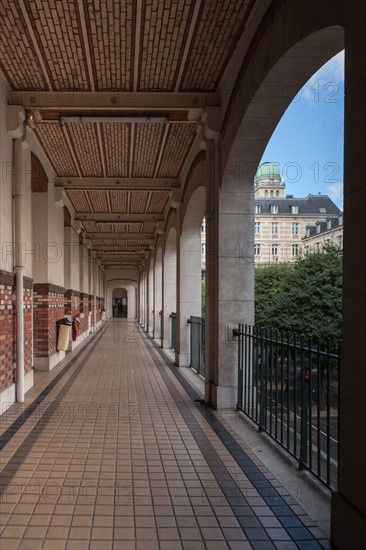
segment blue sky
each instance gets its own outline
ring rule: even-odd
[[[317,193],[328,194],[341,209],[343,202],[343,151],[344,119],[344,52],[341,52],[324,65],[305,85],[292,102],[279,123],[266,149],[261,162],[274,162],[279,163],[283,180],[286,184],[286,193],[299,197]]]

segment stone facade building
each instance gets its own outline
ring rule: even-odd
[[[304,198],[297,198],[292,195],[284,195],[285,185],[281,180],[279,165],[272,163],[264,163],[258,169],[255,179],[255,199],[254,248],[255,264],[260,265],[277,262],[290,262],[295,261],[299,254],[310,251],[311,246],[306,244],[304,237],[313,233],[313,226],[315,232],[322,228],[327,228],[331,232],[337,226],[339,235],[343,229],[338,224],[338,217],[342,214],[339,209],[327,195],[309,195]],[[327,238],[331,238],[329,234]]]

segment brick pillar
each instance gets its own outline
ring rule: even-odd
[[[32,279],[24,277],[23,281],[24,287],[23,293],[24,305],[24,369],[26,374],[32,370],[33,366],[33,297],[33,292],[32,288],[33,284]]]
[[[15,305],[12,298],[14,293],[14,274],[0,270],[0,392],[4,391],[15,382]]]
[[[73,317],[79,315],[81,310],[80,309],[80,293],[77,291],[70,289],[69,289],[65,291],[64,309],[65,307],[65,315],[70,315]]]
[[[81,334],[85,333],[88,329],[88,324],[89,304],[89,298],[88,294],[82,293],[80,293],[80,330]]]
[[[64,288],[56,285],[45,283],[43,284],[34,284],[33,289],[34,323],[34,355],[35,359],[34,363],[37,370],[49,370],[62,359],[63,353],[56,350],[56,324],[58,320],[63,318],[65,314],[64,307]]]

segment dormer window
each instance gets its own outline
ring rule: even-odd
[[[279,205],[273,204],[271,206],[271,213],[274,214],[278,214],[278,206]]]
[[[260,214],[261,212],[261,206],[257,204],[255,206],[255,214]]]
[[[299,209],[298,205],[292,205],[291,208],[291,213],[294,215],[298,214],[299,210]]]
[[[321,230],[321,225],[319,224],[317,224],[316,229],[316,233],[319,234]]]
[[[327,221],[327,230],[330,230],[332,227],[332,220],[330,219],[328,220]]]

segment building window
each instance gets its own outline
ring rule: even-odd
[[[264,193],[265,197],[268,197],[268,192],[266,189]]]
[[[204,256],[205,256],[205,243],[201,243],[201,255]]]
[[[254,256],[260,256],[261,254],[261,245],[256,243],[254,246]]]
[[[296,205],[292,205],[291,208],[291,213],[294,214],[298,214],[299,210],[299,207]]]
[[[257,204],[256,206],[255,204],[255,214],[260,214],[261,212],[261,206]]]
[[[272,222],[272,234],[277,235],[278,233],[278,223],[276,222]]]
[[[278,245],[276,244],[272,244],[271,250],[272,256],[278,256]]]
[[[299,233],[299,223],[295,222],[292,225],[292,234],[294,235],[298,235]]]
[[[276,194],[277,198],[279,196],[279,192],[277,189]]]
[[[274,214],[278,214],[278,205],[273,204],[272,206],[271,204],[271,213]]]
[[[298,244],[294,244],[293,246],[292,244],[292,256],[298,256],[299,254],[299,246]]]
[[[254,230],[255,234],[259,234],[260,232],[260,222],[255,222]]]
[[[273,197],[273,190],[270,191],[270,196]]]

